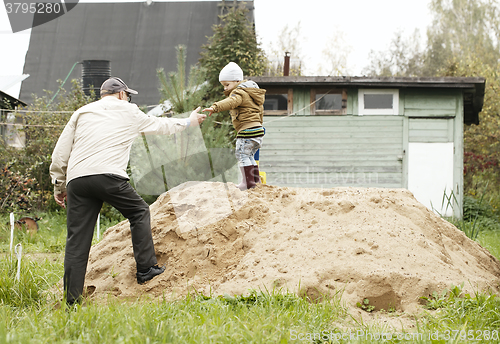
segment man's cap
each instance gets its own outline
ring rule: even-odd
[[[219,77],[219,81],[239,81],[243,80],[243,72],[241,68],[235,63],[231,62],[225,66],[220,72]]]
[[[112,77],[103,82],[103,83],[100,89],[100,92],[101,96],[106,95],[118,93],[122,91],[125,91],[130,94],[138,94],[138,92],[134,90],[129,88],[120,78],[116,77]]]

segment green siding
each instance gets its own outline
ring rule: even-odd
[[[409,121],[409,142],[427,142],[425,143],[453,142],[454,136],[454,119],[420,118],[411,118]]]
[[[408,117],[456,117],[457,102],[459,98],[457,91],[437,90],[432,91],[426,90],[417,91],[413,90],[407,90],[404,95],[404,115]]]
[[[260,154],[260,162],[261,170],[266,172],[268,184],[308,187],[359,186],[368,187],[402,187],[403,131],[403,117],[399,116],[293,116],[277,120],[272,117],[265,117],[266,134]]]
[[[293,113],[298,116],[306,116],[310,115],[310,102],[311,104],[310,88],[293,88]]]

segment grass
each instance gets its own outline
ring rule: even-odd
[[[330,303],[312,304],[293,295],[258,294],[252,302],[230,301],[223,298],[208,299],[197,297],[191,297],[175,302],[160,301],[147,303],[141,302],[125,304],[114,301],[105,306],[93,304],[70,311],[64,309],[52,310],[47,307],[38,310],[39,314],[33,318],[30,310],[17,313],[14,309],[0,306],[0,313],[3,319],[11,318],[16,320],[0,322],[0,342],[6,341],[8,335],[11,343],[49,342],[54,343],[72,342],[77,343],[273,343],[286,342],[290,329],[305,332],[318,332],[331,327],[331,323],[343,316],[342,308],[333,307]]]
[[[191,295],[179,301],[152,300],[120,301],[111,298],[106,304],[89,301],[84,305],[70,309],[55,307],[57,300],[48,290],[59,281],[63,273],[62,259],[48,259],[44,253],[56,252],[62,258],[65,238],[65,223],[64,214],[38,214],[40,229],[36,237],[32,238],[22,233],[16,233],[15,243],[22,243],[24,252],[20,280],[16,282],[17,260],[9,254],[9,235],[8,216],[0,217],[0,250],[6,253],[0,256],[0,343],[316,343],[371,343],[375,342],[400,343],[468,343],[474,335],[474,342],[500,343],[498,330],[500,326],[500,298],[495,295],[478,293],[471,295],[463,295],[461,286],[450,286],[449,290],[434,292],[434,297],[427,300],[428,308],[411,320],[403,313],[363,312],[368,317],[379,317],[381,321],[364,322],[350,314],[340,301],[339,294],[316,304],[294,294],[271,291],[262,293],[254,291],[245,296],[210,297],[201,295]],[[478,241],[497,257],[500,257],[500,232],[490,228],[479,232]],[[404,320],[415,325],[404,330],[394,328],[387,323],[397,323]]]
[[[33,236],[20,230],[15,229],[14,241],[13,246],[21,242],[23,247],[23,252],[38,253],[55,253],[64,252],[66,237],[66,212],[62,210],[58,212],[42,212],[29,216],[33,218],[41,218],[37,222],[39,229],[37,235]],[[9,252],[10,248],[10,233],[11,229],[9,217],[9,214],[0,214],[0,252]],[[101,216],[100,228],[101,238],[104,231],[108,228],[118,223],[123,218],[118,218],[114,221]],[[26,215],[15,214],[16,219]],[[93,243],[97,243],[97,236],[94,235]]]
[[[494,256],[500,259],[500,230],[484,230],[479,233],[477,240],[480,245],[487,249]]]

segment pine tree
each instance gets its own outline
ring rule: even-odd
[[[245,76],[259,76],[264,73],[266,65],[266,59],[263,51],[257,41],[255,31],[252,24],[248,21],[247,14],[248,10],[243,7],[230,10],[228,14],[221,16],[222,24],[213,26],[214,35],[209,38],[209,43],[202,47],[201,57],[199,61],[206,74],[210,90],[207,95],[207,99],[211,101],[220,99],[223,95],[223,87],[219,84],[218,76],[221,69],[230,62],[236,62],[242,69]]]

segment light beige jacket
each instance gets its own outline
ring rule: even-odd
[[[184,130],[189,124],[186,119],[162,118],[147,115],[140,110],[137,105],[116,98],[112,96],[107,96],[97,101],[86,105],[77,110],[71,117],[58,140],[52,155],[52,162],[50,168],[50,173],[55,195],[66,191],[66,185],[73,179],[84,176],[110,173],[129,179],[126,171],[131,147],[134,139],[142,133],[161,134],[172,134]]]

